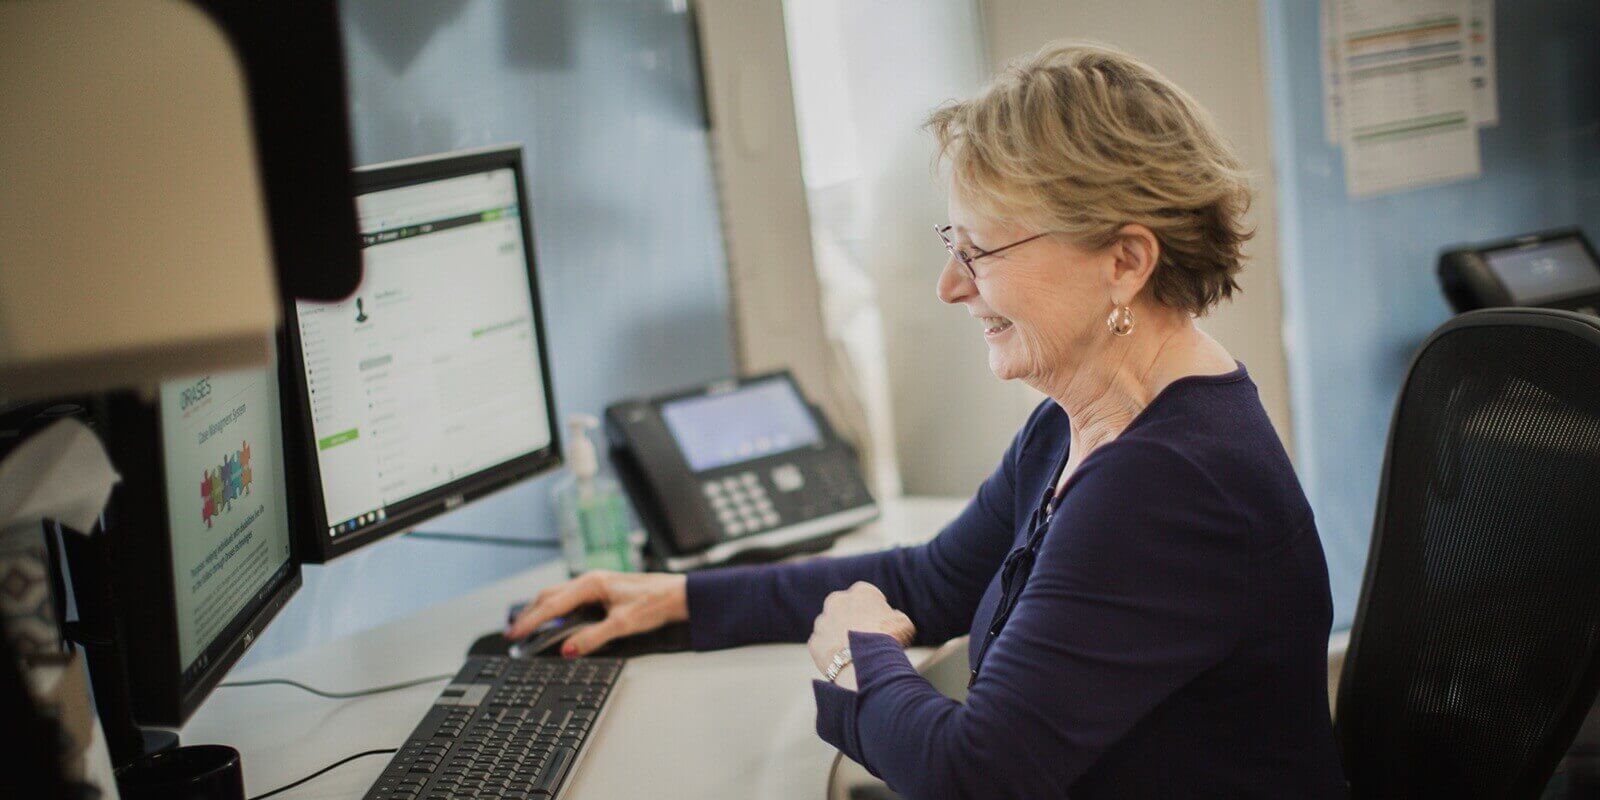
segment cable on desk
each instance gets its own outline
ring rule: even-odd
[[[543,538],[524,538],[447,532],[411,531],[405,534],[408,538],[501,546],[528,549],[552,549],[561,547],[559,540]]]
[[[225,682],[220,684],[219,688],[247,687],[278,684],[298,688],[312,694],[331,699],[348,699],[393,691],[453,678],[456,673],[447,673],[414,679],[394,684],[347,692],[335,692],[323,690],[289,679],[267,679]]]
[[[398,753],[398,748],[387,748],[364,751],[347,757],[293,782],[253,797],[248,800],[263,800],[302,785],[336,768],[355,760],[374,755],[382,755]]]

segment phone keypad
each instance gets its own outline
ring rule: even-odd
[[[777,526],[783,521],[755,472],[745,472],[740,474],[704,482],[701,488],[725,533],[731,536],[736,536],[763,531]]]

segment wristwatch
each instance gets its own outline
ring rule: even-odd
[[[825,676],[830,683],[835,682],[838,675],[845,667],[851,663],[852,657],[850,647],[846,646],[837,652],[832,658],[825,671]]]

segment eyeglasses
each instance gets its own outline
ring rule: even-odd
[[[956,245],[947,234],[954,229],[952,225],[939,226],[935,224],[934,229],[939,236],[949,254],[960,262],[968,273],[969,279],[976,280],[976,274],[972,263],[981,258],[994,255],[1007,250],[1046,236],[1048,232],[1038,234],[1003,246],[995,249],[986,251],[973,245],[976,254],[969,254]]]

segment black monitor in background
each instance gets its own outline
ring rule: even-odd
[[[360,281],[360,258],[355,242],[356,216],[350,202],[351,144],[346,70],[337,0],[297,0],[291,4],[250,0],[194,0],[230,39],[243,70],[251,105],[253,134],[280,288],[285,298],[339,299],[348,296]]]
[[[277,370],[267,368],[205,375],[161,383],[153,400],[123,394],[107,400],[101,432],[121,479],[108,506],[102,549],[92,559],[70,564],[80,615],[92,625],[114,624],[112,637],[126,660],[127,694],[134,722],[147,727],[177,727],[183,724],[301,585],[300,567],[293,555]],[[98,699],[106,669],[90,660]],[[109,611],[115,622],[100,618]]]
[[[505,147],[390,163],[356,170],[354,180],[363,256],[363,282],[348,300],[330,303],[296,301],[286,309],[285,422],[295,494],[301,559],[320,563],[559,464],[560,458],[520,147]]]

